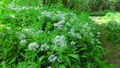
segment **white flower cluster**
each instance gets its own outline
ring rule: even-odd
[[[33,30],[28,28],[25,28],[21,31],[24,33],[29,37],[34,35],[34,34]]]
[[[33,42],[28,45],[29,50],[33,51],[37,51],[36,50],[39,46],[39,44],[37,42]]]
[[[10,31],[11,30],[13,29],[10,27],[6,27],[6,29]]]
[[[26,32],[32,32],[32,30],[27,28],[24,28],[23,31]]]
[[[41,30],[39,30],[35,33],[38,35],[44,32]]]
[[[47,68],[51,68],[51,66],[47,66]]]
[[[50,55],[48,58],[49,62],[50,62],[54,63],[57,59],[57,56],[53,55]]]
[[[57,27],[58,29],[62,29],[62,27],[65,22],[64,20],[60,20],[60,21],[54,24],[54,27]]]
[[[39,6],[34,6],[36,7],[30,6],[19,6],[13,2],[12,2],[8,5],[8,9],[9,7],[10,9],[19,11],[23,10],[36,9],[36,10],[40,8]]]
[[[63,35],[59,36],[56,36],[53,41],[54,44],[56,45],[65,46],[66,44],[65,36]]]
[[[73,20],[78,19],[77,15],[74,13],[70,13],[72,12],[68,13],[71,14],[69,15],[73,17],[71,19]]]
[[[17,36],[19,40],[25,39],[26,37],[26,35],[24,33],[16,32],[16,36]]]
[[[65,20],[65,17],[67,14],[60,11],[57,11],[57,13],[55,17],[58,18],[59,16],[61,20]]]
[[[42,14],[42,15],[46,17],[50,17],[49,18],[52,16],[52,12],[44,11],[40,13]]]
[[[51,54],[48,58],[49,62],[54,63],[56,61],[60,63],[62,62],[58,57],[52,54],[52,56]]]
[[[82,26],[88,33],[90,29],[90,27],[88,23],[87,23],[86,23]]]
[[[96,33],[99,35],[102,33],[98,32]]]
[[[48,11],[44,10],[46,11],[41,12],[41,15],[47,17],[51,18],[52,19],[56,19],[60,18],[60,20],[65,20],[66,13],[64,13],[60,11],[53,12],[52,10],[52,12]]]
[[[27,40],[24,39],[20,41],[19,44],[23,46],[27,45]]]
[[[70,32],[67,32],[74,37],[79,38],[77,39],[81,39],[82,38],[80,34],[81,33],[77,33],[73,32],[75,31],[74,28],[70,29]]]
[[[47,51],[49,49],[49,45],[48,47],[47,43],[43,44],[42,44],[40,48],[41,51]]]
[[[57,27],[58,29],[62,29],[62,27],[65,22],[65,18],[66,14],[59,11],[55,12],[57,13],[52,12],[44,11],[41,13],[43,16],[50,17],[48,18],[54,19],[59,18],[61,20],[53,25],[55,26],[53,27]]]
[[[76,42],[75,41],[71,41],[71,45],[76,45]]]

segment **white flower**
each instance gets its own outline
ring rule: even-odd
[[[42,14],[42,15],[47,17],[51,17],[51,13],[47,11],[44,11],[40,13]]]
[[[82,38],[80,34],[78,33],[76,33],[76,37],[80,39]]]
[[[98,32],[96,33],[99,35],[102,33]]]
[[[60,35],[62,36],[56,36],[54,40],[53,41],[54,44],[57,45],[63,46],[66,45],[66,41],[64,35]]]
[[[33,30],[28,28],[24,28],[23,31],[27,36],[31,36],[35,34],[34,33]]]
[[[82,38],[80,34],[78,33],[73,32],[75,31],[73,27],[71,30],[70,28],[70,32],[67,32],[74,37],[79,38],[77,39],[81,39]]]
[[[27,32],[31,32],[33,30],[26,28],[24,28],[23,31]]]
[[[62,62],[58,57],[57,59],[58,63],[61,63]]]
[[[25,40],[22,40],[18,43],[23,46],[27,44],[27,40],[23,39]]]
[[[67,32],[73,36],[75,36],[74,30],[75,31],[73,27],[71,30],[70,28],[70,32]]]
[[[60,20],[60,21],[54,24],[54,27],[57,27],[58,29],[62,29],[62,27],[65,22],[64,20]]]
[[[51,68],[51,66],[47,66],[47,68]]]
[[[38,35],[44,32],[41,30],[39,30],[35,33]]]
[[[57,56],[53,55],[50,55],[48,58],[49,62],[50,62],[54,63],[57,59]]]
[[[41,51],[46,51],[50,48],[49,47],[46,43],[44,44],[42,44],[40,48]]]
[[[72,41],[71,44],[72,45],[76,45],[76,42]]]
[[[8,6],[8,8],[14,8],[15,7],[15,3],[13,2],[11,2]]]
[[[13,29],[10,27],[5,28],[8,30],[9,30]]]
[[[39,46],[40,45],[36,42],[31,42],[33,43],[30,43],[28,47],[30,51],[31,50],[32,52],[32,50],[35,51],[36,51],[36,50]]]
[[[85,28],[89,27],[88,23],[86,23],[82,26]]]
[[[16,32],[16,34],[19,40],[27,38],[26,37],[26,35],[22,33],[18,32]]]

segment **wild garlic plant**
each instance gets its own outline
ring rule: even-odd
[[[5,16],[7,17],[2,16],[2,22],[6,22],[0,24],[4,24],[6,25],[4,28],[0,29],[0,48],[3,50],[0,50],[0,58],[0,62],[5,64],[1,64],[1,66],[5,66],[4,65],[8,68],[13,66],[14,68],[16,67],[20,68],[19,67],[24,64],[23,68],[24,67],[43,68],[86,68],[90,67],[93,68],[100,67],[103,62],[101,59],[103,54],[103,50],[101,46],[100,45],[99,37],[100,35],[98,26],[91,20],[86,16],[85,17],[80,14],[76,14],[75,12],[69,11],[63,11],[56,9],[54,9],[50,8],[50,10],[46,10],[42,9],[39,7],[35,10],[32,8],[26,7],[28,8],[18,8],[16,9],[14,5],[10,4],[11,5],[9,8],[11,12],[8,13],[8,15],[11,14],[10,16]],[[14,12],[13,14],[12,12],[13,10]],[[10,23],[10,25],[6,24]]]

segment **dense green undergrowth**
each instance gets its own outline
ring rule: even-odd
[[[106,31],[106,36],[108,37],[106,37],[108,41],[116,45],[120,45],[119,41],[120,43],[119,37],[120,39],[120,22],[119,17],[120,19],[120,13],[118,12],[109,12],[104,16],[98,16],[97,18],[97,16],[92,19],[97,22],[97,23],[101,25],[103,30]]]
[[[120,65],[119,61],[119,57],[116,56],[119,56],[120,42],[119,44],[120,40],[120,22],[119,17],[120,19],[120,13],[118,12],[110,12],[108,13],[104,16],[100,16],[96,17],[98,16],[92,18],[91,16],[91,18],[99,24],[101,29],[101,34],[102,32],[101,36],[101,40],[103,44],[103,46],[109,50],[110,51],[109,54],[111,55],[107,55],[107,58],[104,59],[106,60],[110,63],[114,63],[118,65],[118,67],[116,68],[119,68],[119,63]],[[112,55],[110,54],[114,54],[114,56],[110,56]]]
[[[0,14],[1,14],[0,21],[0,67],[5,68],[55,68],[106,68],[107,66],[103,60],[102,59],[103,53],[104,55],[104,50],[101,46],[101,42],[99,41],[100,35],[99,28],[97,24],[93,21],[89,19],[87,14],[83,13],[76,13],[67,9],[61,8],[63,9],[52,8],[40,7],[20,6],[22,7],[15,6],[11,4],[13,6],[2,8]]]
[[[111,40],[109,41],[116,45],[120,45],[120,22],[119,17],[120,19],[120,13],[109,13],[107,14],[102,18],[104,18],[108,20],[108,22],[103,24],[104,28],[106,29],[108,33],[108,38],[107,36],[108,40]]]

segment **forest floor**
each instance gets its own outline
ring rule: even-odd
[[[114,44],[111,43],[107,38],[107,30],[103,28],[105,27],[102,26],[102,21],[103,23],[107,22],[106,20],[102,19],[98,19],[97,16],[93,16],[95,17],[89,17],[92,19],[96,22],[97,22],[100,28],[101,36],[100,41],[101,39],[102,45],[108,52],[104,58],[105,62],[112,64],[114,64],[118,66],[117,68],[120,68],[120,46],[118,46]],[[103,21],[104,21],[105,22],[103,22]]]

